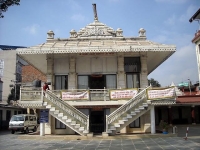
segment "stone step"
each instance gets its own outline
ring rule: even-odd
[[[109,130],[116,130],[116,127],[114,126],[110,126]]]
[[[59,113],[58,116],[59,117],[63,117],[63,113]]]
[[[72,125],[76,125],[76,121],[72,121],[71,124]]]
[[[55,111],[55,107],[51,107],[50,110],[50,111],[54,112]]]
[[[131,115],[134,116],[136,115],[136,112],[135,111],[131,111]]]
[[[108,129],[107,133],[113,133],[111,132],[113,131]]]
[[[128,121],[127,117],[123,117],[122,120],[125,121],[123,122]]]
[[[123,120],[119,120],[118,123],[119,124],[124,124],[124,121]]]
[[[82,132],[85,134],[89,133],[89,131],[85,130]]]
[[[131,118],[133,117],[129,114],[127,114],[127,118]]]
[[[43,106],[47,106],[49,104],[47,102],[43,102]]]
[[[139,109],[135,109],[135,112],[138,113],[141,111]]]
[[[139,106],[139,109],[142,110],[145,108],[143,106]]]
[[[82,131],[86,130],[83,128],[85,127],[81,127],[77,130]]]
[[[55,114],[59,114],[59,110],[55,110],[54,113]]]
[[[114,123],[114,127],[120,127],[120,124],[118,123]]]
[[[143,103],[143,107],[148,107],[148,104],[147,103]]]
[[[69,123],[73,121],[71,119],[67,119],[66,122]]]
[[[77,124],[73,127],[76,128],[80,128],[80,124]]]
[[[46,108],[49,109],[51,108],[51,105],[47,105]]]
[[[67,116],[63,116],[62,119],[63,120],[67,120]]]

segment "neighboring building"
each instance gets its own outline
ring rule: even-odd
[[[39,71],[37,69],[30,65],[25,65],[27,66],[23,66],[22,69],[22,81],[21,81],[23,85],[32,85],[35,80],[41,80],[42,82],[46,82],[46,75]]]
[[[196,46],[196,50],[197,64],[198,68],[199,82],[200,84],[200,24],[199,24],[199,28],[195,34],[194,38],[192,40],[192,44],[193,42]],[[195,14],[190,18],[189,22],[198,21],[198,24],[200,21],[200,7]]]
[[[40,89],[34,88],[30,89],[26,88],[21,88],[21,97],[19,105],[29,110],[33,108],[37,108],[37,112],[40,117],[40,110],[45,108],[49,109],[49,121],[45,125],[46,134],[79,134],[84,135],[90,132],[97,133],[105,132],[111,134],[118,132],[125,133],[155,133],[156,125],[159,120],[155,120],[155,105],[161,105],[170,106],[176,104],[175,97],[174,87],[165,88],[159,91],[164,92],[158,97],[153,90],[148,86],[148,81],[147,76],[153,71],[176,51],[176,46],[161,44],[147,40],[145,29],[140,28],[138,37],[132,37],[128,38],[123,36],[123,30],[119,28],[115,30],[98,21],[96,10],[94,13],[94,22],[81,29],[77,33],[74,29],[70,31],[70,38],[64,39],[54,38],[54,32],[50,30],[47,34],[47,41],[43,44],[23,49],[17,49],[17,54],[44,74],[45,74],[50,87],[50,91],[46,91],[44,96]],[[157,97],[161,100],[152,101]],[[169,96],[165,97],[167,92]]]
[[[10,85],[16,83],[21,82],[21,73],[22,66],[26,65],[27,63],[16,54],[16,49],[19,48],[23,48],[25,47],[18,46],[14,46],[0,45],[0,90],[0,129],[8,129],[8,124],[11,117],[15,114],[26,113],[26,109],[16,106],[7,104],[8,96],[9,95],[11,90]],[[11,82],[11,80],[15,81],[16,82]]]
[[[12,80],[17,82],[15,83],[22,82],[21,81],[22,66],[27,65],[27,63],[21,58],[16,54],[16,49],[19,48],[24,48],[26,47],[18,46],[14,46],[0,45],[0,59],[2,66],[1,68],[0,66],[1,72],[0,76],[2,83],[3,81],[2,96],[2,104],[7,104],[8,95],[10,94],[10,85],[13,84],[16,82],[12,82],[10,81]]]
[[[8,130],[10,118],[13,116],[11,115],[22,114],[26,114],[27,112],[27,110],[23,108],[16,106],[1,104],[0,105],[0,130]]]
[[[1,81],[1,77],[0,79],[0,103],[2,101],[2,97],[3,89],[3,82]]]

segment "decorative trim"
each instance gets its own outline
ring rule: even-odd
[[[23,108],[41,108],[45,107],[43,106],[43,102],[38,102],[30,101],[32,102],[28,101],[30,102],[25,102],[19,101],[18,107],[19,106]]]
[[[52,54],[57,53],[55,54],[62,53],[94,53],[111,52],[146,52],[150,51],[155,52],[170,51],[175,52],[176,50],[176,48],[174,47],[156,47],[154,48],[153,46],[149,47],[140,47],[122,46],[112,46],[108,48],[104,47],[100,48],[101,47],[97,47],[93,49],[90,47],[80,47],[68,48],[64,47],[60,48],[53,47],[55,48],[42,48],[40,49],[39,47],[33,48],[19,49],[17,50],[17,54]]]

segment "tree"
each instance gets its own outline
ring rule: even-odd
[[[20,0],[0,0],[0,18],[3,18],[4,17],[2,13],[7,11],[8,7],[15,5],[20,5],[19,2],[20,4]]]
[[[11,100],[17,101],[15,100],[19,100],[20,94],[20,85],[16,85],[16,99],[15,96],[15,88],[14,86],[11,90],[11,92],[8,96],[7,104],[8,103],[9,105]]]
[[[152,87],[161,87],[161,86],[158,81],[157,81],[152,78],[150,79],[148,79],[148,83],[150,86],[150,83]]]

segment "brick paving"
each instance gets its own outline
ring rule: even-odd
[[[155,150],[200,150],[200,126],[194,126],[190,128],[188,134],[188,139],[186,140],[184,139],[185,135],[186,127],[178,127],[178,132],[177,136],[166,136],[159,134],[163,136],[155,135],[157,136],[142,137],[142,136],[135,138],[131,139],[129,135],[129,139],[124,136],[118,139],[112,139],[92,138],[83,140],[71,139],[62,138],[60,135],[58,139],[57,136],[48,136],[42,137],[38,135],[25,135],[21,133],[12,134],[8,131],[0,131],[0,149],[3,150],[70,150],[68,149],[75,150],[150,150],[148,149]]]

